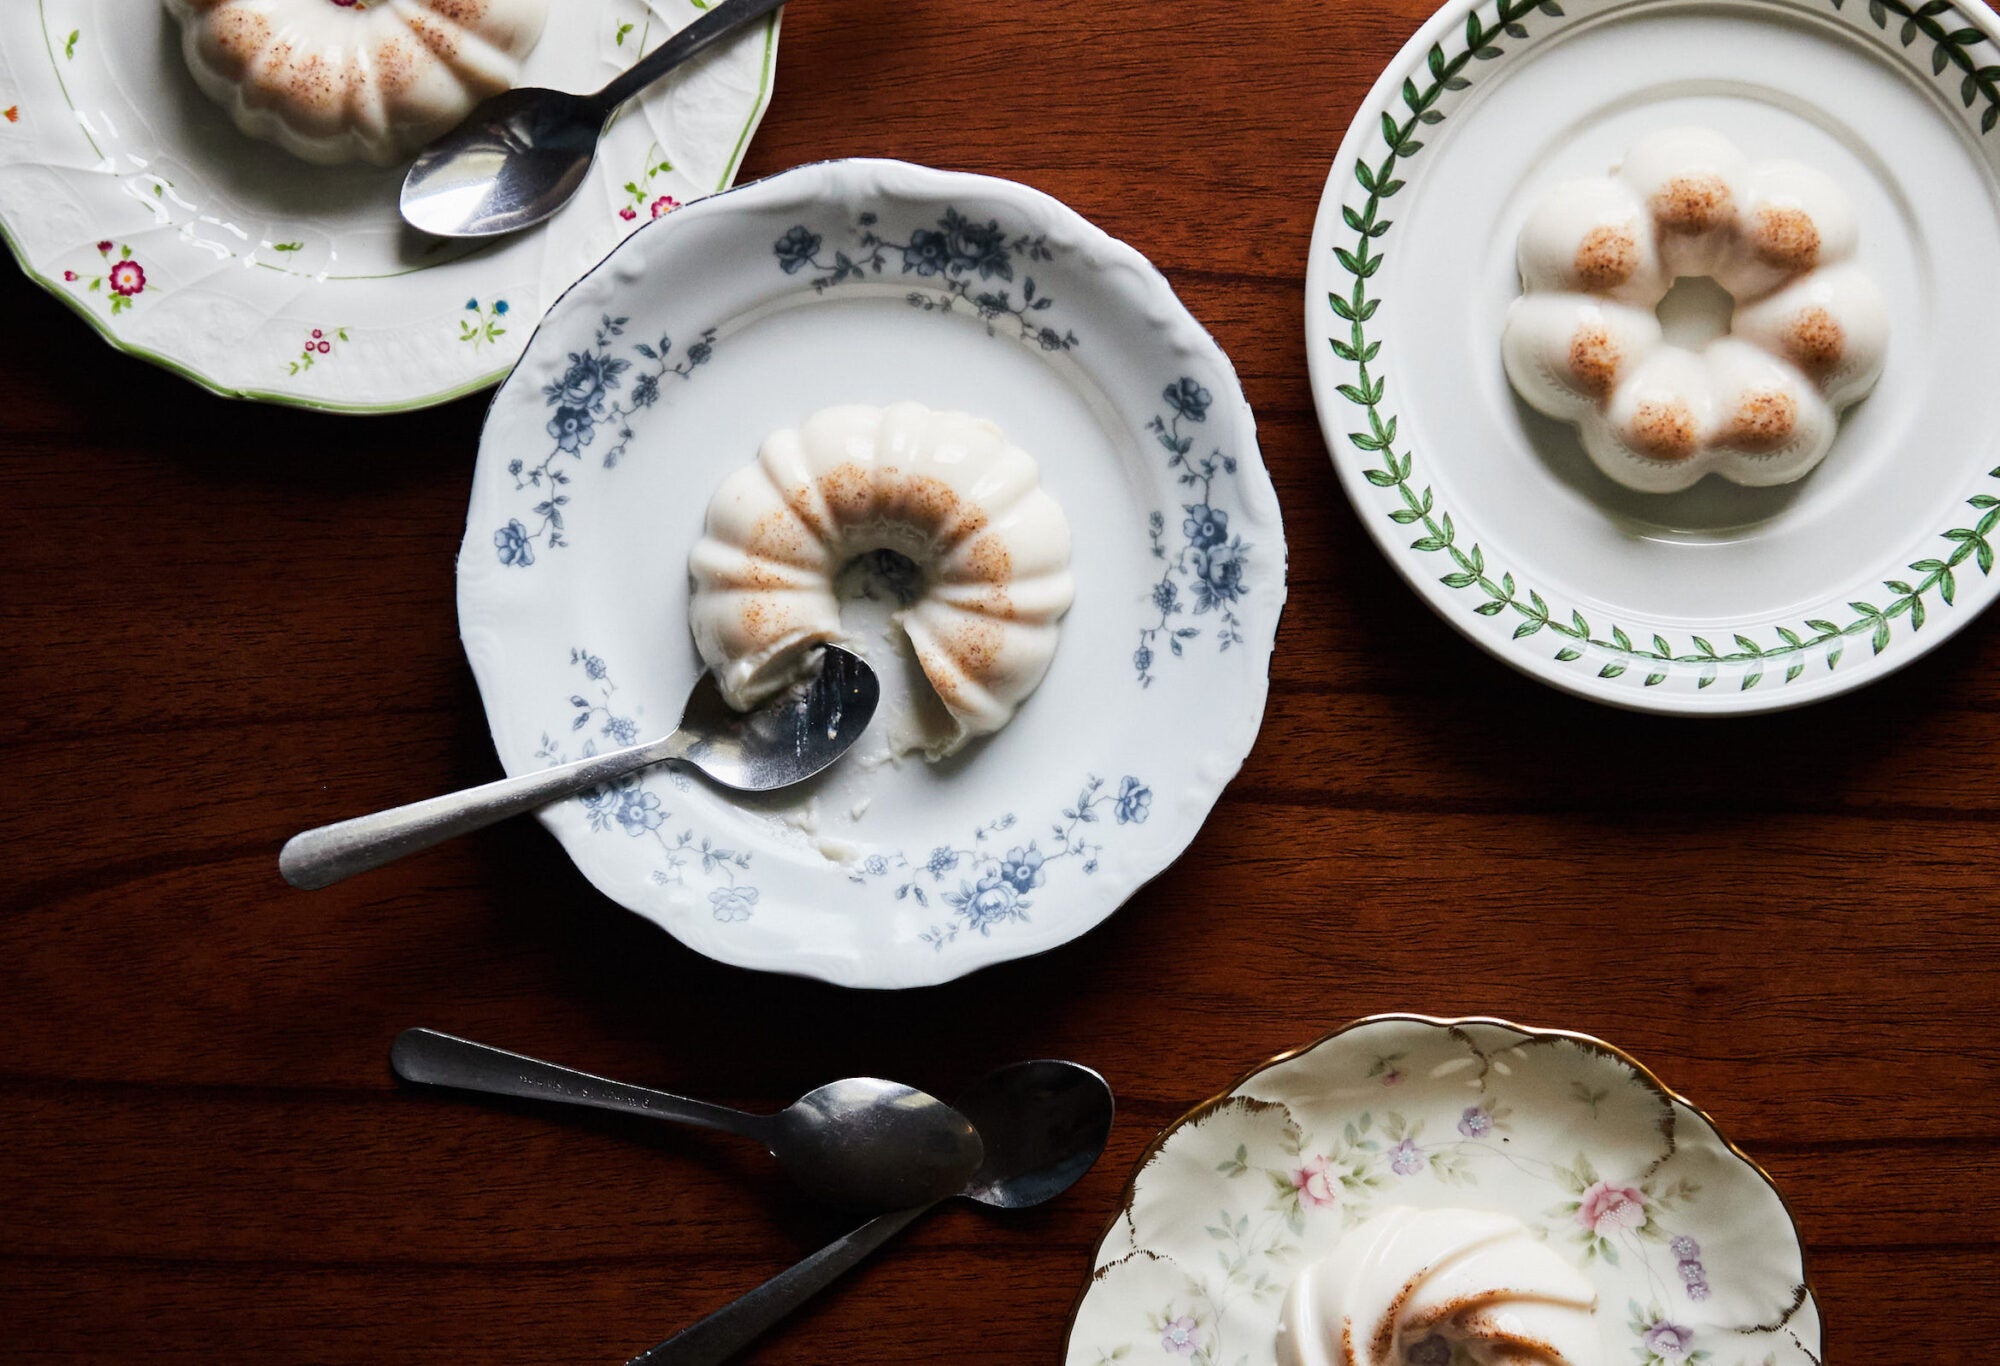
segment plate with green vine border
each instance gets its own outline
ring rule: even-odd
[[[1701,1112],[1624,1052],[1591,1037],[1491,1020],[1388,1015],[1365,1018],[1305,1048],[1267,1062],[1166,1129],[1141,1158],[1072,1313],[1064,1360],[1071,1366],[1150,1362],[1276,1366],[1280,1307],[1294,1279],[1372,1217],[1395,1207],[1492,1211],[1515,1218],[1595,1286],[1599,1359],[1651,1366],[1819,1366],[1822,1332],[1795,1224],[1774,1183]],[[1403,1345],[1398,1366],[1474,1366],[1467,1344],[1437,1332]]]
[[[1481,647],[1530,676],[1577,695],[1631,709],[1710,715],[1774,710],[1824,699],[1886,675],[1934,647],[1986,608],[2000,587],[1992,573],[2000,506],[2000,388],[1989,382],[1991,320],[2000,314],[2000,42],[2000,20],[1980,4],[1937,0],[1451,0],[1389,65],[1348,129],[1321,198],[1307,274],[1305,331],[1317,410],[1345,491],[1385,554],[1428,606]],[[1779,488],[1745,488],[1711,477],[1678,494],[1639,494],[1616,485],[1591,465],[1573,428],[1539,415],[1514,395],[1500,361],[1501,322],[1519,290],[1514,244],[1531,207],[1558,182],[1606,173],[1646,133],[1679,125],[1711,126],[1759,158],[1797,159],[1832,175],[1854,202],[1861,226],[1858,259],[1887,295],[1892,335],[1876,390],[1844,415],[1831,454],[1805,479]]]
[[[592,884],[702,953],[729,963],[874,988],[921,986],[1061,945],[1101,921],[1186,848],[1249,750],[1261,723],[1287,564],[1282,524],[1247,402],[1228,359],[1146,259],[1050,197],[1012,182],[886,160],[813,164],[701,201],[637,232],[555,307],[496,396],[483,433],[459,571],[460,628],[504,767],[524,772],[668,730],[701,668],[688,628],[688,561],[713,491],[775,432],[834,404],[916,402],[988,418],[1038,461],[1043,486],[1068,515],[1076,592],[1048,675],[1003,729],[934,764],[908,757],[913,717],[934,700],[893,617],[922,588],[908,561],[866,556],[842,575],[844,642],[875,664],[885,692],[869,734],[825,775],[782,793],[748,797],[658,770],[550,807],[541,817]]]
[[[776,14],[631,103],[608,130],[595,165],[573,202],[545,226],[490,243],[453,243],[405,229],[397,207],[403,167],[313,166],[243,134],[196,86],[182,57],[178,25],[162,5],[122,0],[15,0],[0,7],[0,230],[24,272],[76,311],[114,347],[226,396],[346,413],[386,413],[426,407],[496,383],[519,357],[535,321],[559,293],[639,225],[729,184],[770,99],[778,33]],[[556,0],[545,32],[523,66],[523,84],[594,89],[701,14],[705,0]]]

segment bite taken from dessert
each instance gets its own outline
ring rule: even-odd
[[[1059,504],[1041,487],[1038,463],[989,420],[903,401],[886,407],[846,405],[821,409],[798,426],[771,433],[753,462],[727,475],[708,505],[704,534],[690,554],[690,626],[697,648],[730,705],[746,710],[800,679],[824,643],[856,644],[843,629],[838,579],[856,558],[886,552],[901,559],[913,577],[908,603],[892,617],[949,721],[917,746],[935,760],[1003,727],[1044,678],[1057,649],[1060,621],[1074,600],[1069,524]]]
[[[312,163],[395,165],[462,121],[480,101],[516,86],[523,61],[541,36],[550,0],[164,0],[181,25],[183,53],[200,89],[227,110],[240,130]]]
[[[1728,139],[1708,129],[1681,126],[1646,136],[1607,175],[1560,184],[1532,208],[1517,244],[1522,293],[1509,308],[1501,340],[1505,370],[1517,393],[1536,410],[1578,426],[1584,451],[1615,482],[1641,492],[1677,492],[1712,472],[1741,485],[1768,486],[1797,481],[1816,467],[1833,447],[1841,410],[1867,395],[1882,372],[1890,327],[1882,292],[1856,259],[1858,217],[1842,187],[1818,169],[1787,159],[1754,163]],[[1663,301],[1705,278],[1735,305],[1726,332],[1692,342],[1662,326]]]

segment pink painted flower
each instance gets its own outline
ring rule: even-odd
[[[1195,1319],[1191,1316],[1183,1316],[1170,1322],[1164,1330],[1161,1341],[1162,1350],[1170,1354],[1192,1356],[1201,1346],[1201,1335]]]
[[[1616,1187],[1599,1180],[1584,1192],[1576,1217],[1579,1223],[1602,1237],[1618,1230],[1640,1227],[1646,1222],[1645,1199],[1641,1190],[1630,1187]]]
[[[76,281],[78,277],[75,271],[69,270],[64,271],[64,278],[66,282],[72,282]]]
[[[101,240],[96,245],[100,254],[107,255],[113,249],[114,243],[109,240]]]
[[[1312,1158],[1291,1173],[1291,1180],[1297,1190],[1301,1205],[1307,1207],[1328,1208],[1336,1204],[1338,1196],[1338,1180],[1328,1172],[1328,1160],[1323,1154]]]
[[[323,337],[323,330],[315,328],[311,331],[311,336],[315,341]]]
[[[135,296],[143,292],[146,282],[145,272],[137,261],[126,259],[115,263],[111,268],[108,276],[110,288],[117,294],[127,297]]]
[[[1392,1087],[1400,1084],[1405,1078],[1405,1074],[1398,1068],[1391,1066],[1382,1074],[1382,1085],[1386,1087]]]
[[[634,221],[637,217],[637,213],[636,209],[630,206],[626,206],[618,211],[618,216],[625,221]]]
[[[316,344],[316,351],[321,354],[326,354],[330,353],[330,343],[323,340]]]
[[[657,218],[681,206],[679,202],[670,195],[663,194],[651,203],[651,216]]]

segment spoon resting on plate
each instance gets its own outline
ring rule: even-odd
[[[984,1158],[956,1196],[995,1208],[1016,1209],[1039,1205],[1068,1189],[1093,1165],[1108,1140],[1115,1104],[1108,1084],[1095,1071],[1067,1061],[1042,1060],[1015,1064],[990,1073],[958,1097],[954,1107],[977,1127],[984,1146]],[[941,1196],[916,1206],[879,1216],[662,1343],[631,1359],[626,1366],[719,1366],[947,1197]]]
[[[462,238],[497,236],[527,228],[552,216],[568,202],[586,177],[605,129],[616,110],[645,87],[746,24],[780,7],[782,0],[723,0],[595,94],[579,95],[537,87],[515,88],[481,103],[459,126],[424,148],[406,176],[400,199],[401,214],[410,225],[436,236]]]
[[[628,1113],[736,1134],[761,1142],[808,1194],[829,1203],[880,1210],[934,1202],[960,1189],[979,1167],[984,1155],[981,1137],[964,1115],[928,1094],[900,1084],[873,1078],[851,1078],[820,1086],[777,1115],[752,1114],[588,1074],[424,1028],[403,1030],[392,1045],[391,1064],[398,1077],[416,1083]]]
[[[826,645],[816,675],[749,712],[737,713],[722,698],[711,673],[704,673],[692,691],[677,729],[663,738],[303,832],[287,842],[280,854],[280,869],[287,882],[304,890],[318,889],[412,853],[660,763],[677,762],[696,769],[724,787],[751,792],[773,791],[806,780],[832,765],[861,737],[880,699],[880,681],[867,663],[848,651]]]

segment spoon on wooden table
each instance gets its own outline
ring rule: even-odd
[[[819,1087],[776,1115],[753,1114],[603,1078],[424,1028],[403,1030],[392,1045],[391,1066],[398,1076],[412,1082],[644,1116],[749,1137],[763,1144],[806,1192],[829,1203],[878,1210],[933,1203],[961,1189],[982,1165],[982,1138],[965,1116],[927,1093],[876,1078],[851,1078]]]
[[[747,713],[736,712],[723,701],[712,674],[704,672],[690,695],[677,730],[663,738],[304,832],[285,843],[279,861],[281,874],[296,888],[318,889],[412,853],[660,763],[677,762],[697,770],[724,787],[757,793],[801,783],[830,766],[857,741],[871,720],[880,698],[880,679],[861,658],[837,647],[825,646],[816,676]]]
[[[957,1196],[996,1208],[1015,1209],[1039,1205],[1068,1189],[1093,1165],[1107,1141],[1114,1112],[1113,1093],[1100,1075],[1073,1062],[1043,1060],[1016,1064],[991,1073],[958,1097],[954,1107],[976,1126],[984,1145],[984,1158]],[[631,1359],[627,1366],[719,1366],[947,1197],[879,1216],[662,1343]]]
[[[514,88],[482,102],[459,126],[425,147],[406,176],[400,198],[401,216],[414,227],[440,237],[472,238],[511,233],[546,220],[570,200],[585,179],[609,121],[620,106],[667,73],[741,27],[779,7],[783,0],[723,0],[594,94],[581,95],[535,87]]]

